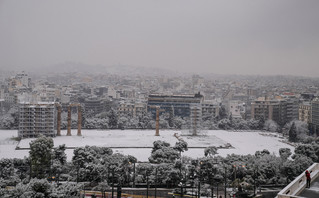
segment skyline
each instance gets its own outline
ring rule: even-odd
[[[193,73],[237,74],[242,75],[290,75],[319,77],[319,70],[317,65],[319,61],[319,28],[316,24],[319,18],[318,10],[319,6],[319,1],[285,1],[265,0],[256,2],[246,0],[226,2],[222,1],[151,1],[142,0],[130,1],[44,1],[32,0],[27,2],[9,1],[0,1],[0,64],[0,68],[26,68],[35,69],[67,62],[80,62],[90,65],[131,65],[149,68],[161,68]]]

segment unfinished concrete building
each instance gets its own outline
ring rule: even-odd
[[[25,103],[21,103],[19,107],[19,123],[18,136],[24,138],[36,137],[41,134],[52,137],[56,136],[56,133],[54,129],[55,115],[55,104],[53,103],[41,103],[35,104]]]

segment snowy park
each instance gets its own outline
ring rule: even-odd
[[[66,152],[68,160],[72,159],[74,147],[82,147],[86,145],[93,146],[108,147],[112,148],[114,153],[121,153],[127,155],[133,155],[140,161],[148,161],[154,141],[159,140],[165,141],[174,146],[177,141],[181,138],[188,143],[188,150],[181,155],[194,158],[203,157],[204,155],[204,148],[211,146],[218,147],[218,155],[225,157],[229,154],[240,154],[238,155],[254,154],[256,151],[266,149],[278,156],[279,156],[279,148],[290,148],[292,152],[295,148],[283,142],[284,138],[279,135],[281,134],[259,131],[255,131],[251,132],[247,131],[239,131],[241,132],[218,130],[210,130],[198,136],[189,136],[183,135],[182,131],[174,130],[164,130],[160,131],[160,136],[155,136],[155,130],[82,130],[82,136],[76,136],[76,130],[72,131],[73,136],[66,136],[66,131],[62,131],[62,136],[53,137],[55,148],[59,145],[65,144],[67,148]],[[17,130],[0,130],[0,158],[22,158],[29,155],[29,144],[34,138],[23,139],[19,142],[11,138],[17,137]]]

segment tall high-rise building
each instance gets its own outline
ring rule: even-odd
[[[41,134],[47,136],[49,136],[54,137],[56,134],[54,129],[54,125],[55,119],[54,120],[55,110],[55,104],[53,103],[41,103],[35,104],[25,103],[21,103],[19,107],[19,123],[18,136],[24,138],[32,137],[36,137]]]

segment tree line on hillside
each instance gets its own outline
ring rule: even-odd
[[[218,152],[217,147],[209,147],[204,150],[204,157],[195,159],[183,156],[182,153],[188,149],[186,141],[179,141],[173,146],[166,142],[158,140],[153,143],[153,147],[148,163],[139,163],[134,156],[114,153],[111,148],[91,146],[80,147],[74,150],[74,154],[71,161],[66,161],[65,144],[54,148],[52,138],[41,136],[30,143],[30,149],[29,156],[23,159],[0,159],[0,197],[78,197],[81,189],[89,186],[93,189],[101,191],[111,191],[112,187],[120,191],[122,187],[133,187],[139,184],[155,185],[163,187],[180,189],[180,193],[186,193],[184,186],[190,186],[196,189],[200,188],[202,193],[208,195],[218,185],[223,185],[237,187],[243,183],[248,184],[245,188],[250,191],[259,186],[268,184],[277,185],[285,185],[291,181],[300,174],[314,162],[319,162],[319,149],[318,142],[310,144],[302,144],[296,147],[295,154],[291,156],[291,151],[287,148],[280,148],[278,157],[266,150],[258,151],[253,155],[237,155],[233,154],[226,157],[217,156]],[[15,186],[15,189],[8,190],[7,186]]]

